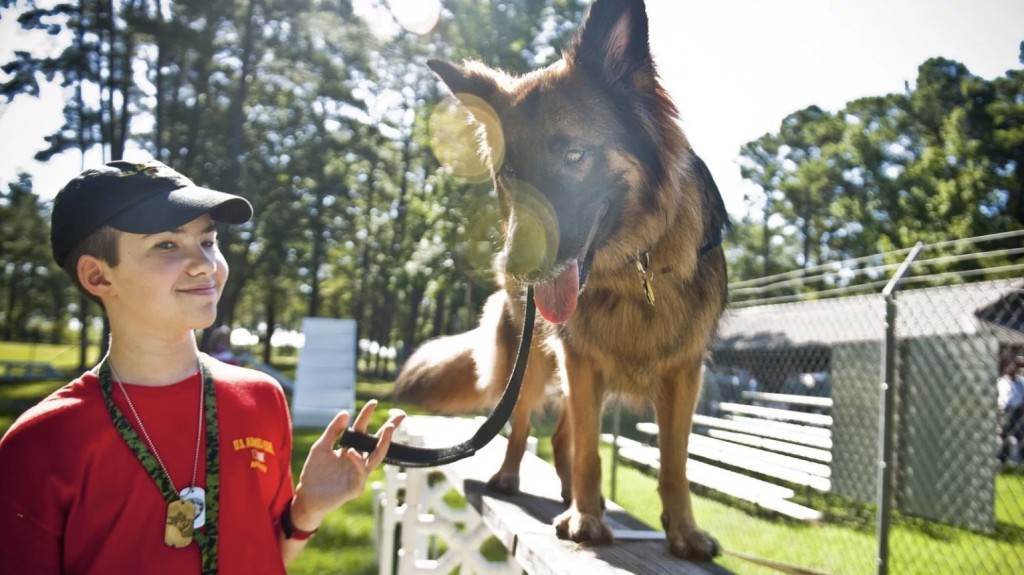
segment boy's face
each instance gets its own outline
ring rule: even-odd
[[[119,265],[108,270],[111,293],[103,300],[111,317],[171,332],[206,328],[216,320],[217,304],[228,274],[227,264],[218,247],[214,223],[208,215],[204,215],[174,230],[148,235],[120,232],[118,241]]]

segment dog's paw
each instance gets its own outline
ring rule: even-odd
[[[555,518],[554,525],[558,537],[580,543],[584,542],[595,543],[610,543],[612,539],[612,532],[608,525],[598,516],[581,513],[573,507]]]
[[[498,471],[488,482],[487,486],[490,490],[511,495],[517,495],[520,491],[520,479],[518,474],[507,473]]]
[[[685,533],[667,534],[670,554],[684,559],[698,561],[709,560],[721,554],[721,548],[717,540],[703,530],[695,529]]]

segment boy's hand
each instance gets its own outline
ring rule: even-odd
[[[350,448],[333,449],[335,444],[348,426],[350,417],[347,411],[341,411],[332,421],[311,448],[301,472],[292,506],[292,521],[296,528],[305,531],[312,531],[318,528],[326,514],[362,493],[369,473],[385,458],[394,431],[405,417],[404,413],[395,413],[378,431],[379,443],[372,453],[362,453]],[[369,400],[361,410],[353,426],[355,430],[365,433],[369,422],[377,404],[376,400]]]

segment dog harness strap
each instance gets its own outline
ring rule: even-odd
[[[432,467],[454,462],[470,456],[488,444],[500,431],[508,421],[517,402],[529,355],[536,312],[532,286],[528,286],[526,296],[526,307],[522,335],[514,367],[502,396],[498,403],[478,429],[472,438],[454,446],[446,448],[427,448],[408,445],[394,442],[390,445],[384,462],[405,467]],[[378,438],[349,428],[343,433],[339,445],[365,452],[373,451],[377,446]]]

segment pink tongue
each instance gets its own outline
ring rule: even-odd
[[[566,321],[572,314],[576,308],[579,289],[579,274],[577,260],[573,259],[557,277],[547,282],[535,285],[534,297],[536,305],[541,315],[548,321],[555,324],[560,324]]]

